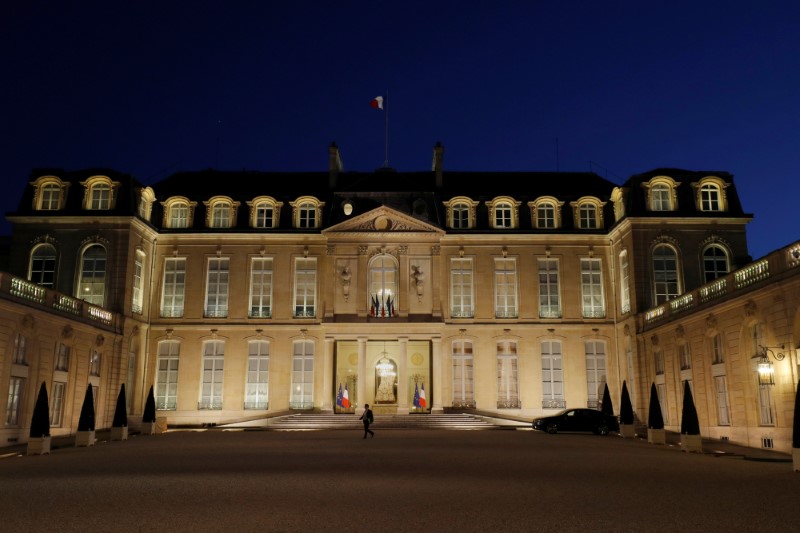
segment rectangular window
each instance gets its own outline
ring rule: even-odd
[[[314,344],[310,341],[300,341],[294,343],[294,348],[292,360],[292,378],[290,404],[290,408],[295,409],[309,409],[313,408],[313,385],[314,363]]]
[[[549,203],[539,205],[536,209],[537,221],[537,228],[546,229],[550,229],[555,228],[555,210],[553,205]]]
[[[663,375],[665,372],[665,368],[664,355],[662,350],[658,350],[654,352],[655,367],[655,371],[656,375]]]
[[[231,206],[224,203],[216,203],[212,209],[212,220],[211,228],[227,228],[231,227]]]
[[[774,426],[774,414],[772,406],[771,386],[763,386],[759,385],[758,389],[760,416],[760,424],[763,426]]]
[[[497,408],[521,408],[519,396],[518,369],[517,344],[514,342],[504,341],[497,344],[497,378],[498,382],[497,387]]]
[[[459,204],[454,206],[452,210],[453,224],[454,229],[469,229],[469,207],[463,204]]]
[[[274,228],[274,210],[271,205],[261,204],[256,207],[255,214],[255,227],[260,228]]]
[[[273,258],[252,258],[251,269],[250,292],[250,305],[249,316],[252,318],[270,318],[272,314],[271,311],[271,304],[273,280]]]
[[[563,379],[563,373],[561,343],[557,341],[544,341],[541,343],[542,361],[542,407],[546,409],[562,409],[566,407],[564,396]]]
[[[662,417],[665,424],[668,424],[668,412],[666,400],[666,384],[662,382],[656,382],[656,388],[658,400],[661,408],[662,413]]]
[[[453,258],[451,261],[451,315],[455,318],[470,318],[474,316],[473,303],[473,262],[471,258]]]
[[[712,364],[719,364],[723,363],[725,359],[723,345],[722,341],[721,334],[715,334],[712,339]]]
[[[56,360],[55,370],[60,371],[67,372],[69,368],[70,347],[63,343],[59,343],[57,347]]]
[[[104,300],[106,269],[106,252],[100,245],[92,245],[83,252],[80,280],[76,297],[84,300],[94,305],[103,306]]]
[[[517,305],[517,292],[516,263],[516,259],[500,258],[495,258],[495,312],[496,318],[515,318],[518,316]]]
[[[557,259],[546,258],[548,259],[538,259],[539,289],[539,314],[540,318],[560,318],[561,314],[559,292],[559,263]]]
[[[500,204],[495,207],[495,228],[512,228],[512,207],[507,204]]]
[[[183,317],[184,307],[186,272],[186,258],[166,258],[164,268],[164,276],[161,312],[161,317]]]
[[[229,258],[224,258],[217,257],[208,259],[208,265],[206,291],[206,302],[205,317],[227,317],[228,313],[229,271]]]
[[[56,261],[56,256],[54,250],[51,246],[41,246],[36,249],[31,258],[31,268],[30,281],[37,284],[50,288],[54,288]]]
[[[315,317],[316,281],[317,272],[316,270],[316,258],[297,258],[295,264],[295,282],[294,301],[295,299],[294,314],[295,317]]]
[[[249,346],[247,378],[244,409],[268,409],[269,377],[269,342],[265,340],[250,341]]]
[[[96,350],[92,350],[90,355],[89,368],[89,374],[93,376],[100,376],[101,358],[100,352]]]
[[[727,384],[725,375],[719,375],[714,377],[716,392],[718,415],[718,421],[719,425],[730,425],[730,419],[727,392]]]
[[[304,204],[299,207],[299,228],[316,228],[316,221],[317,209],[315,205],[309,204]]]
[[[52,388],[51,400],[50,423],[51,427],[59,427],[62,425],[63,409],[63,402],[66,384],[62,382],[54,382]]]
[[[453,352],[452,356],[453,368],[453,408],[475,408],[473,377],[473,346],[471,342],[467,341],[455,341],[453,344]]]
[[[582,204],[579,209],[579,227],[583,229],[596,229],[598,226],[595,206],[591,204]]]
[[[585,344],[585,353],[587,377],[587,407],[594,408],[601,408],[602,396],[607,382],[605,344],[600,341],[587,341]]]
[[[13,364],[23,365],[27,365],[27,337],[20,333],[17,333],[15,337],[14,349],[13,354]]]
[[[188,219],[189,209],[186,204],[178,204],[170,206],[170,221],[169,228],[182,229],[188,227]]]
[[[23,378],[12,376],[9,380],[8,396],[7,400],[6,417],[6,425],[14,426],[19,425],[19,417],[20,413],[22,396],[24,391],[25,379]]]
[[[91,188],[91,194],[90,209],[95,210],[106,210],[111,208],[111,190],[109,186],[105,184],[98,184]]]
[[[224,341],[209,341],[204,343],[203,352],[203,369],[201,389],[201,396],[198,409],[210,409],[217,410],[222,409],[223,395],[224,359]]]
[[[603,297],[602,277],[601,264],[600,259],[586,258],[581,259],[581,281],[583,318],[605,318],[605,311]]]
[[[142,313],[143,307],[143,261],[141,255],[137,254],[135,259],[133,277],[132,300],[131,308],[132,312],[138,314]]]
[[[172,410],[176,409],[178,375],[180,348],[180,343],[177,341],[164,341],[159,343],[158,348],[157,371],[155,392],[156,408],[162,410]]]
[[[619,255],[620,269],[620,298],[621,312],[626,313],[630,312],[631,308],[630,292],[629,269],[628,259],[626,250]]]
[[[43,187],[41,191],[41,210],[58,210],[60,207],[61,187],[57,185],[51,184]]]
[[[688,341],[678,345],[678,349],[680,360],[681,370],[687,370],[692,368],[691,360],[691,352],[690,347]]]

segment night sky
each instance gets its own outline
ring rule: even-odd
[[[1,80],[0,170],[5,188],[0,209],[13,212],[32,169],[110,167],[150,184],[177,171],[200,170],[327,171],[329,143],[338,143],[346,170],[370,171],[384,165],[388,111],[388,165],[400,171],[430,170],[433,146],[440,140],[445,148],[444,171],[593,171],[619,184],[630,176],[660,167],[726,171],[733,174],[745,211],[754,215],[747,233],[754,259],[800,239],[795,223],[800,142],[800,4],[788,1],[470,1],[157,1],[118,2],[26,0],[6,3],[0,16]],[[385,112],[369,106],[374,96],[388,96]],[[0,234],[10,233],[10,225],[3,221]]]

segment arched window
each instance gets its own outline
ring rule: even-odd
[[[700,203],[702,211],[721,211],[720,189],[716,184],[706,183],[700,187]]]
[[[555,208],[553,204],[548,202],[544,202],[537,207],[536,227],[541,228],[545,228],[550,229],[555,228]]]
[[[372,259],[369,265],[369,284],[368,303],[371,315],[377,317],[391,317],[397,315],[398,304],[397,300],[398,286],[398,265],[396,260],[392,255],[382,254]]]
[[[518,220],[517,209],[521,202],[516,201],[510,197],[498,197],[486,202],[486,204],[489,209],[489,218],[491,227],[495,229],[512,229],[518,227]]]
[[[313,409],[314,360],[314,343],[307,340],[305,341],[296,341],[293,346],[290,408],[295,409]]]
[[[475,210],[478,202],[462,196],[460,197],[455,197],[443,202],[447,210],[448,227],[452,229],[471,229],[475,227]]]
[[[519,396],[518,367],[517,343],[513,341],[502,341],[497,344],[497,408],[521,408]]]
[[[495,205],[494,214],[494,228],[508,228],[512,227],[512,206],[504,201]]]
[[[179,362],[180,356],[180,342],[176,340],[167,340],[159,342],[158,347],[156,380],[155,385],[155,398],[157,410],[176,410]]]
[[[254,228],[268,229],[277,228],[280,216],[280,209],[283,203],[275,201],[272,197],[264,196],[247,202],[250,208],[250,226]]]
[[[42,244],[35,247],[31,253],[29,273],[29,280],[34,283],[51,288],[55,288],[56,260],[56,248],[50,244]]]
[[[463,340],[458,340],[453,342],[452,349],[452,372],[453,380],[452,395],[453,408],[475,408],[473,376],[474,374],[473,365],[473,347],[471,341]]]
[[[470,207],[464,203],[456,203],[452,209],[452,227],[455,229],[468,229],[470,226]]]
[[[84,186],[84,193],[83,208],[87,210],[111,210],[115,205],[115,192],[120,186],[120,182],[113,182],[108,176],[93,176],[80,184]]]
[[[652,211],[671,211],[672,209],[671,200],[672,192],[669,186],[663,183],[654,185],[651,189],[650,206]]]
[[[574,224],[577,228],[584,229],[598,229],[603,227],[603,207],[605,203],[594,197],[587,196],[570,203],[573,209]]]
[[[61,193],[62,187],[55,183],[48,183],[41,188],[41,197],[40,210],[59,210],[61,203]]]
[[[86,248],[83,252],[81,259],[81,263],[80,278],[76,297],[84,300],[94,305],[100,306],[104,306],[105,279],[106,273],[106,251],[100,244],[95,244]]]
[[[293,202],[290,202],[293,212],[294,227],[301,229],[312,229],[320,227],[321,215],[320,217],[321,210],[325,203],[320,201],[313,197],[302,197]]]
[[[184,202],[176,202],[171,204],[169,210],[169,220],[168,227],[176,229],[187,228],[189,227],[189,214],[190,210],[188,204]]]
[[[232,211],[230,203],[218,202],[213,205],[211,212],[211,222],[210,227],[215,228],[227,228],[231,227]]]
[[[729,261],[727,252],[721,245],[711,244],[703,252],[703,265],[704,279],[706,283],[727,275],[730,271]]]
[[[661,244],[654,247],[652,255],[655,305],[659,305],[681,294],[679,283],[678,268],[678,259],[676,251],[670,246],[666,244]]]

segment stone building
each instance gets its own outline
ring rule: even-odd
[[[746,246],[746,226],[752,216],[743,211],[730,173],[660,169],[633,176],[620,186],[590,172],[445,172],[443,146],[435,145],[431,171],[402,172],[387,168],[365,173],[344,171],[337,145],[331,144],[327,172],[182,171],[147,187],[128,175],[108,169],[35,169],[16,212],[6,214],[13,227],[6,270],[0,280],[0,387],[7,391],[0,444],[26,440],[37,385],[44,381],[51,397],[52,434],[74,434],[86,383],[96,388],[98,427],[109,427],[119,388],[125,383],[132,425],[152,385],[159,413],[171,425],[221,424],[304,411],[356,414],[368,402],[380,413],[421,414],[466,410],[525,420],[566,407],[598,406],[607,384],[617,410],[623,382],[628,383],[638,420],[646,420],[650,383],[657,383],[670,430],[680,428],[677,385],[689,379],[696,395],[703,434],[786,450],[796,372],[797,285],[791,246],[753,264]],[[752,356],[763,346],[783,345],[774,386],[758,386]],[[724,343],[723,363],[714,358],[715,341]]]

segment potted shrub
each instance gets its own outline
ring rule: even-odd
[[[793,421],[793,441],[792,448],[793,464],[793,471],[800,471],[800,383],[798,383],[798,387],[796,393]]]
[[[624,437],[635,437],[634,416],[632,405],[628,391],[627,386],[625,381],[623,381],[621,397],[620,420],[620,435]]]
[[[702,441],[701,437],[698,417],[694,403],[691,390],[688,380],[684,382],[684,391],[682,411],[681,430],[681,450],[689,452],[702,452]]]
[[[128,436],[128,425],[126,409],[125,384],[124,386],[124,382],[121,386],[118,396],[112,425],[110,437],[112,441],[117,440],[127,440]]]
[[[27,446],[27,455],[41,455],[50,453],[51,445],[49,410],[49,405],[47,392],[45,382],[42,382],[33,411],[31,424]]]
[[[652,444],[666,444],[665,432],[662,412],[656,389],[655,383],[651,384],[649,407],[648,414],[648,442]]]
[[[151,435],[155,434],[156,411],[153,386],[151,385],[145,405],[142,420],[142,434]]]
[[[75,446],[93,446],[96,440],[95,433],[95,417],[92,385],[88,383],[81,410],[78,425],[78,430],[76,434]]]

